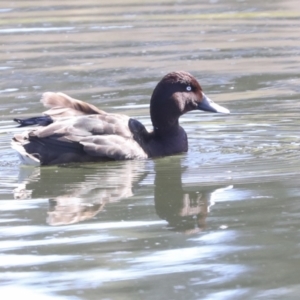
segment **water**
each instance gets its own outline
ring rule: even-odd
[[[0,127],[0,210],[0,263],[1,269],[0,292],[2,298],[24,296],[39,299],[298,299],[299,291],[299,172],[299,91],[299,32],[300,15],[297,1],[163,1],[146,2],[134,1],[73,1],[61,3],[13,1],[0,5],[0,34],[1,38]],[[15,117],[33,116],[43,111],[39,99],[44,91],[62,91],[111,112],[122,112],[138,119],[151,128],[148,112],[149,99],[154,86],[163,75],[172,70],[188,70],[199,80],[208,96],[232,111],[229,116],[192,112],[180,119],[189,136],[189,152],[178,156],[148,160],[33,168],[20,166],[17,157],[9,145],[12,134],[20,131],[11,120]]]

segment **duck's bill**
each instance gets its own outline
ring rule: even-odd
[[[201,94],[203,95],[201,103],[199,103],[198,108],[200,110],[211,112],[222,113],[229,114],[230,112],[229,110],[224,107],[223,107],[219,105],[214,102],[203,93]]]

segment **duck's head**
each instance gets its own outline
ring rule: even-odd
[[[161,127],[167,128],[178,124],[178,120],[180,116],[189,111],[196,110],[201,110],[211,112],[225,113],[227,114],[231,112],[229,110],[215,103],[206,96],[197,80],[190,74],[184,71],[178,71],[176,72],[172,72],[163,77],[154,90],[151,98],[150,111],[152,122],[155,129],[161,129]]]

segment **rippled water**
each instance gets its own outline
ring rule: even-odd
[[[298,269],[300,226],[299,154],[300,62],[299,32],[300,18],[298,1],[150,1],[94,1],[35,2],[18,0],[1,4],[0,13],[1,56],[0,61],[1,80],[0,85],[0,210],[0,263],[1,269],[0,294],[5,298],[29,296],[33,299],[297,299],[300,287]],[[62,91],[111,112],[121,112],[137,118],[151,128],[148,110],[150,95],[157,81],[170,70],[188,70],[200,81],[206,94],[232,111],[229,116],[193,112],[182,117],[181,122],[189,136],[189,152],[183,155],[144,161],[133,161],[34,168],[20,166],[16,155],[9,146],[12,133],[20,131],[11,120],[16,116],[33,116],[43,111],[39,99],[44,91]]]

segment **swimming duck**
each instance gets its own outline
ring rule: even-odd
[[[150,133],[141,122],[122,114],[107,113],[88,103],[74,99],[65,94],[49,92],[44,93],[41,100],[45,107],[49,108],[43,116],[26,119],[13,119],[21,126],[39,125],[37,127],[21,134],[15,134],[12,140],[12,146],[19,154],[22,163],[34,165],[51,165],[78,162],[91,162],[109,160],[141,159],[178,154],[188,150],[187,134],[179,124],[179,116],[193,110],[201,110],[210,112],[229,113],[229,110],[215,103],[206,96],[197,80],[190,74],[184,71],[170,72],[161,79],[153,91],[150,103],[150,112],[153,129]]]

